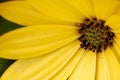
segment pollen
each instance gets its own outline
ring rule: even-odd
[[[99,20],[96,18],[90,18],[92,19],[87,18],[81,23],[77,24],[77,25],[80,29],[79,28],[79,32],[81,35],[79,38],[79,39],[81,42],[80,46],[86,50],[87,49],[97,53],[101,52],[107,48],[108,46],[112,46],[113,44],[114,39],[115,35],[111,30],[111,28],[109,26],[105,25],[105,21],[104,20],[100,20],[99,18]]]

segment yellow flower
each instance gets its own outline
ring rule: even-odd
[[[120,4],[119,0],[23,0],[19,1],[10,1],[0,4],[0,8],[1,16],[13,22],[26,26],[31,26],[29,27],[25,27],[9,32],[5,34],[0,37],[0,57],[12,59],[20,59],[12,65],[6,71],[1,78],[3,80],[120,80],[120,50],[119,52],[120,46]]]

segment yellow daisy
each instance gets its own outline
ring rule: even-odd
[[[0,37],[0,57],[4,58],[15,59],[19,59],[5,71],[1,78],[3,80],[120,80],[120,50],[119,52],[120,46],[120,4],[119,0],[19,0],[15,1],[10,1],[0,4],[0,12],[3,17],[10,21],[26,26],[30,27],[25,27],[14,30],[5,34]]]

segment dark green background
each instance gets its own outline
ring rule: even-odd
[[[2,35],[9,31],[13,30],[14,29],[22,27],[22,26],[16,24],[8,21],[3,18],[0,16],[0,35]],[[8,66],[14,62],[14,60],[9,60],[1,58],[0,59],[0,77],[4,71],[5,71]]]
[[[21,25],[18,25],[9,21],[8,21],[0,16],[0,35],[2,35],[9,31],[14,30],[12,29],[16,29],[22,27]],[[0,58],[0,77],[6,69],[16,60],[11,60]],[[0,2],[3,2],[8,0],[0,0]]]
[[[4,2],[9,0],[0,0],[0,2]]]

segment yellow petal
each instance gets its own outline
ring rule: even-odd
[[[42,25],[38,26],[26,27],[9,32],[0,37],[0,57],[16,59],[22,58],[26,58],[38,56],[42,55],[57,49],[58,48],[59,48],[71,42],[79,37],[81,35],[78,32],[78,28],[73,26],[59,25]]]
[[[95,16],[93,8],[93,5],[91,0],[65,0],[66,2],[70,4],[74,7],[80,11],[78,12],[82,12],[86,17],[94,17]]]
[[[106,50],[105,54],[107,61],[109,69],[111,80],[120,80],[120,64],[117,59],[114,55],[114,53],[109,49],[107,50]]]
[[[111,47],[111,49],[114,54],[118,60],[120,64],[120,34],[116,34],[115,41],[113,45],[113,47]]]
[[[110,75],[108,64],[106,58],[105,53],[103,52],[99,54],[97,54],[97,60],[96,73],[96,80],[111,80]]]
[[[63,0],[26,0],[29,2],[33,5],[36,9],[45,14],[56,18],[62,20],[73,22],[75,23],[76,22],[81,22],[79,21],[85,17],[82,13],[81,13],[77,11],[78,10],[72,7],[72,6],[68,4]]]
[[[120,65],[117,59],[114,54],[109,47],[108,49],[107,47],[107,51],[106,49],[105,52],[98,54],[97,59],[97,67],[96,80],[120,80]]]
[[[52,23],[56,24],[61,23],[65,23],[65,21],[58,20],[52,17],[52,18],[47,16],[42,13],[38,11],[25,1],[8,1],[6,2],[5,2],[1,4],[0,5],[0,12],[1,16],[9,20],[18,24],[27,26],[30,25],[28,26],[32,25],[45,24],[54,24]],[[66,23],[67,25],[67,22]]]
[[[107,19],[106,24],[107,25],[109,25],[112,29],[114,32],[119,33],[120,33],[120,14],[116,14],[112,16]]]
[[[115,42],[112,48],[111,46],[111,49],[114,54],[119,62],[120,64],[120,45],[116,43]]]
[[[120,6],[119,6],[116,11],[115,14],[120,14]]]
[[[71,74],[75,68],[78,64],[80,59],[81,59],[82,55],[84,55],[84,51],[86,50],[82,49],[78,49],[80,50],[76,53],[75,54],[65,66],[54,76],[52,76],[54,77],[50,79],[53,80],[67,80],[71,75]]]
[[[119,5],[119,0],[93,0],[94,7],[96,16],[101,19],[105,20],[115,12]]]
[[[82,58],[79,62],[79,63],[71,75],[69,79],[70,80],[94,80],[95,78],[96,62],[96,54],[90,51],[89,51],[85,54],[87,55],[82,56]]]
[[[120,34],[116,33],[115,34],[115,38],[114,39],[116,43],[120,46]]]
[[[67,63],[72,57],[73,56],[74,56],[76,52],[79,48],[80,47],[79,45],[79,41],[75,41],[63,47],[58,50],[47,55],[42,56],[40,57],[36,57],[31,59],[27,59],[19,60],[13,64],[13,65],[9,67],[7,71],[5,72],[1,78],[3,79],[1,80],[14,80],[16,77],[16,80],[51,80],[49,79],[59,71],[62,70],[60,69],[66,65],[64,64],[68,64]]]

